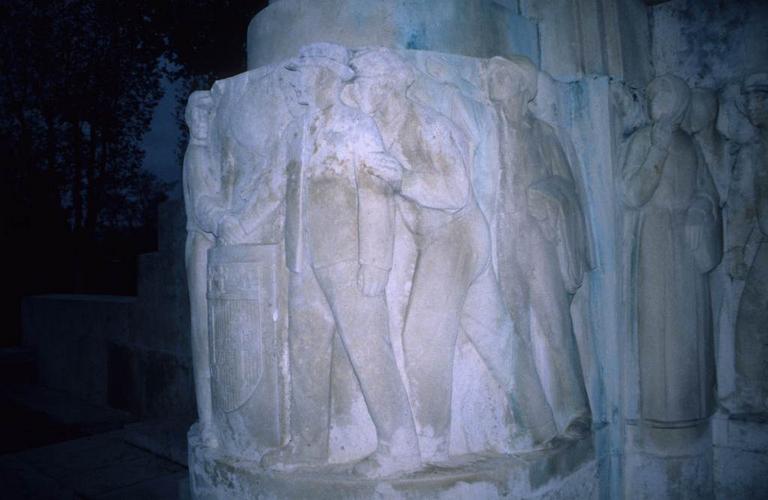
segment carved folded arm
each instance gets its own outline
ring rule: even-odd
[[[697,180],[697,189],[687,210],[685,231],[687,242],[694,255],[695,260],[700,271],[704,273],[708,272],[718,264],[722,257],[722,223],[720,215],[718,197],[714,183],[707,168],[702,164],[698,167]]]
[[[533,183],[528,189],[529,214],[536,219],[546,238],[556,245],[560,269],[567,289],[572,293],[581,285],[587,265],[586,227],[577,194],[572,180],[554,175]]]
[[[271,226],[274,222],[279,205],[282,203],[285,195],[285,186],[280,182],[276,182],[275,176],[280,176],[283,174],[270,170],[261,175],[256,183],[256,188],[251,192],[245,205],[241,211],[236,214],[240,224],[246,234],[250,234],[260,228]]]
[[[226,213],[226,211],[221,205],[221,200],[219,197],[210,195],[200,195],[193,203],[195,217],[202,230],[213,234],[217,234],[217,228],[219,223]]]
[[[424,145],[428,153],[422,157],[425,164],[415,165],[403,172],[403,177],[400,189],[400,194],[424,207],[449,211],[457,211],[465,206],[469,198],[470,183],[464,160],[465,156],[453,138],[449,133],[437,134],[437,138]]]
[[[219,190],[221,184],[210,174],[215,166],[210,156],[208,147],[194,144],[190,144],[185,155],[184,164],[184,185],[185,195],[188,199],[190,212],[189,217],[193,217],[196,224],[201,230],[211,233],[216,233],[218,223],[226,212]]]
[[[631,138],[622,174],[624,193],[624,200],[627,205],[633,208],[639,208],[650,200],[658,186],[661,179],[663,164],[667,156],[667,151],[651,144],[650,137],[650,129],[645,129],[637,132]]]
[[[359,263],[387,270],[391,269],[393,258],[394,234],[394,219],[395,215],[393,191],[390,185],[378,177],[359,171],[357,176],[358,198],[358,243]]]

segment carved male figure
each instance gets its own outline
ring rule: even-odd
[[[666,75],[653,80],[646,89],[652,125],[639,130],[631,136],[622,174],[625,205],[637,211],[633,259],[636,263],[636,275],[632,277],[636,300],[636,315],[640,370],[641,414],[644,420],[659,426],[695,421],[711,415],[714,384],[712,322],[707,274],[720,261],[721,253],[717,212],[718,199],[714,184],[706,167],[699,159],[691,137],[680,128],[688,106],[690,93],[686,84],[677,77]]]
[[[758,134],[755,141],[747,145],[741,160],[751,162],[750,172],[754,191],[754,204],[756,208],[758,229],[760,237],[757,252],[748,273],[737,316],[736,329],[736,366],[739,410],[747,412],[768,412],[768,318],[768,73],[760,73],[749,76],[744,83],[744,91],[747,102],[747,112],[751,123],[757,128]]]
[[[416,78],[412,67],[389,50],[374,50],[360,53],[351,63],[358,73],[350,92],[361,109],[373,117],[383,137],[387,151],[397,159],[399,167],[372,172],[397,186],[399,210],[419,252],[403,330],[404,358],[421,450],[424,457],[436,462],[449,455],[449,441],[453,358],[458,331],[462,328],[505,391],[519,385],[521,392],[512,396],[526,402],[521,407],[528,409],[527,395],[532,406],[541,395],[526,377],[525,359],[517,363],[516,356],[527,353],[510,327],[511,323],[504,313],[490,263],[490,250],[488,226],[475,200],[470,181],[470,145],[466,135],[445,117],[407,97],[406,90]],[[539,423],[527,420],[530,428]]]
[[[533,116],[527,108],[536,95],[538,71],[528,58],[518,57],[510,60],[497,57],[488,61],[488,78],[489,94],[498,116],[501,175],[498,192],[496,239],[498,271],[504,299],[518,327],[530,337],[534,352],[538,353],[537,366],[553,417],[559,432],[568,438],[579,439],[590,431],[591,417],[570,314],[570,305],[575,292],[581,284],[587,265],[585,224],[576,192],[574,179],[568,162],[553,129]]]
[[[216,440],[212,425],[212,404],[209,351],[208,313],[206,296],[207,282],[207,253],[214,245],[218,224],[226,212],[220,193],[220,173],[209,146],[209,117],[213,104],[209,91],[199,91],[191,94],[186,110],[185,117],[190,133],[190,140],[185,154],[183,168],[183,190],[187,219],[187,234],[185,256],[191,314],[191,335],[197,407],[202,439],[208,445],[216,445]]]
[[[355,472],[368,476],[381,476],[417,467],[420,461],[413,421],[405,389],[398,371],[389,337],[387,309],[384,292],[392,262],[394,207],[392,185],[371,173],[384,163],[388,169],[396,165],[386,154],[375,126],[369,117],[343,104],[340,99],[343,82],[355,76],[347,64],[347,50],[333,44],[315,44],[302,49],[301,56],[288,67],[298,72],[303,82],[299,94],[309,106],[303,133],[303,145],[300,157],[289,162],[289,200],[303,205],[285,207],[290,218],[287,246],[288,262],[291,272],[289,289],[291,382],[291,441],[284,447],[267,454],[262,461],[265,466],[326,462],[328,457],[328,445],[332,339],[335,331],[340,335],[377,431],[378,445],[376,452],[355,466]]]

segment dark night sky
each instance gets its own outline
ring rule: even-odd
[[[265,0],[165,0],[161,2],[142,0],[103,2],[99,0],[1,0],[0,5],[0,108],[0,148],[4,153],[4,167],[0,172],[0,241],[15,243],[6,247],[13,265],[4,280],[0,310],[9,322],[0,334],[0,346],[17,345],[21,336],[20,310],[23,296],[51,293],[88,293],[130,295],[136,292],[136,256],[157,249],[157,215],[165,187],[170,184],[169,198],[180,198],[181,163],[179,155],[187,131],[179,124],[179,110],[192,90],[209,88],[215,80],[229,77],[246,70],[245,40],[250,19],[269,3]]]

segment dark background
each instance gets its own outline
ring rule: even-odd
[[[16,346],[21,339],[20,306],[23,295],[50,293],[136,294],[136,255],[156,249],[157,208],[177,186],[163,181],[142,166],[146,152],[141,142],[149,130],[155,108],[165,92],[176,92],[176,124],[180,131],[176,159],[179,171],[187,137],[182,115],[187,96],[192,90],[209,88],[214,81],[246,70],[246,29],[253,16],[268,4],[267,0],[170,0],[163,2],[147,0],[3,0],[0,4],[0,150],[2,161],[0,185],[0,243],[3,247],[2,322],[0,347]]]

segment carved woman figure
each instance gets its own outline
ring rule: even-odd
[[[635,316],[639,350],[641,414],[643,419],[659,426],[695,421],[711,415],[714,384],[712,325],[707,274],[719,262],[721,255],[717,212],[718,200],[713,181],[705,165],[699,161],[691,136],[680,128],[689,103],[690,91],[681,79],[668,75],[655,78],[646,88],[652,125],[639,130],[631,136],[622,174],[624,202],[629,208],[637,211],[633,252],[633,285],[636,310]]]

